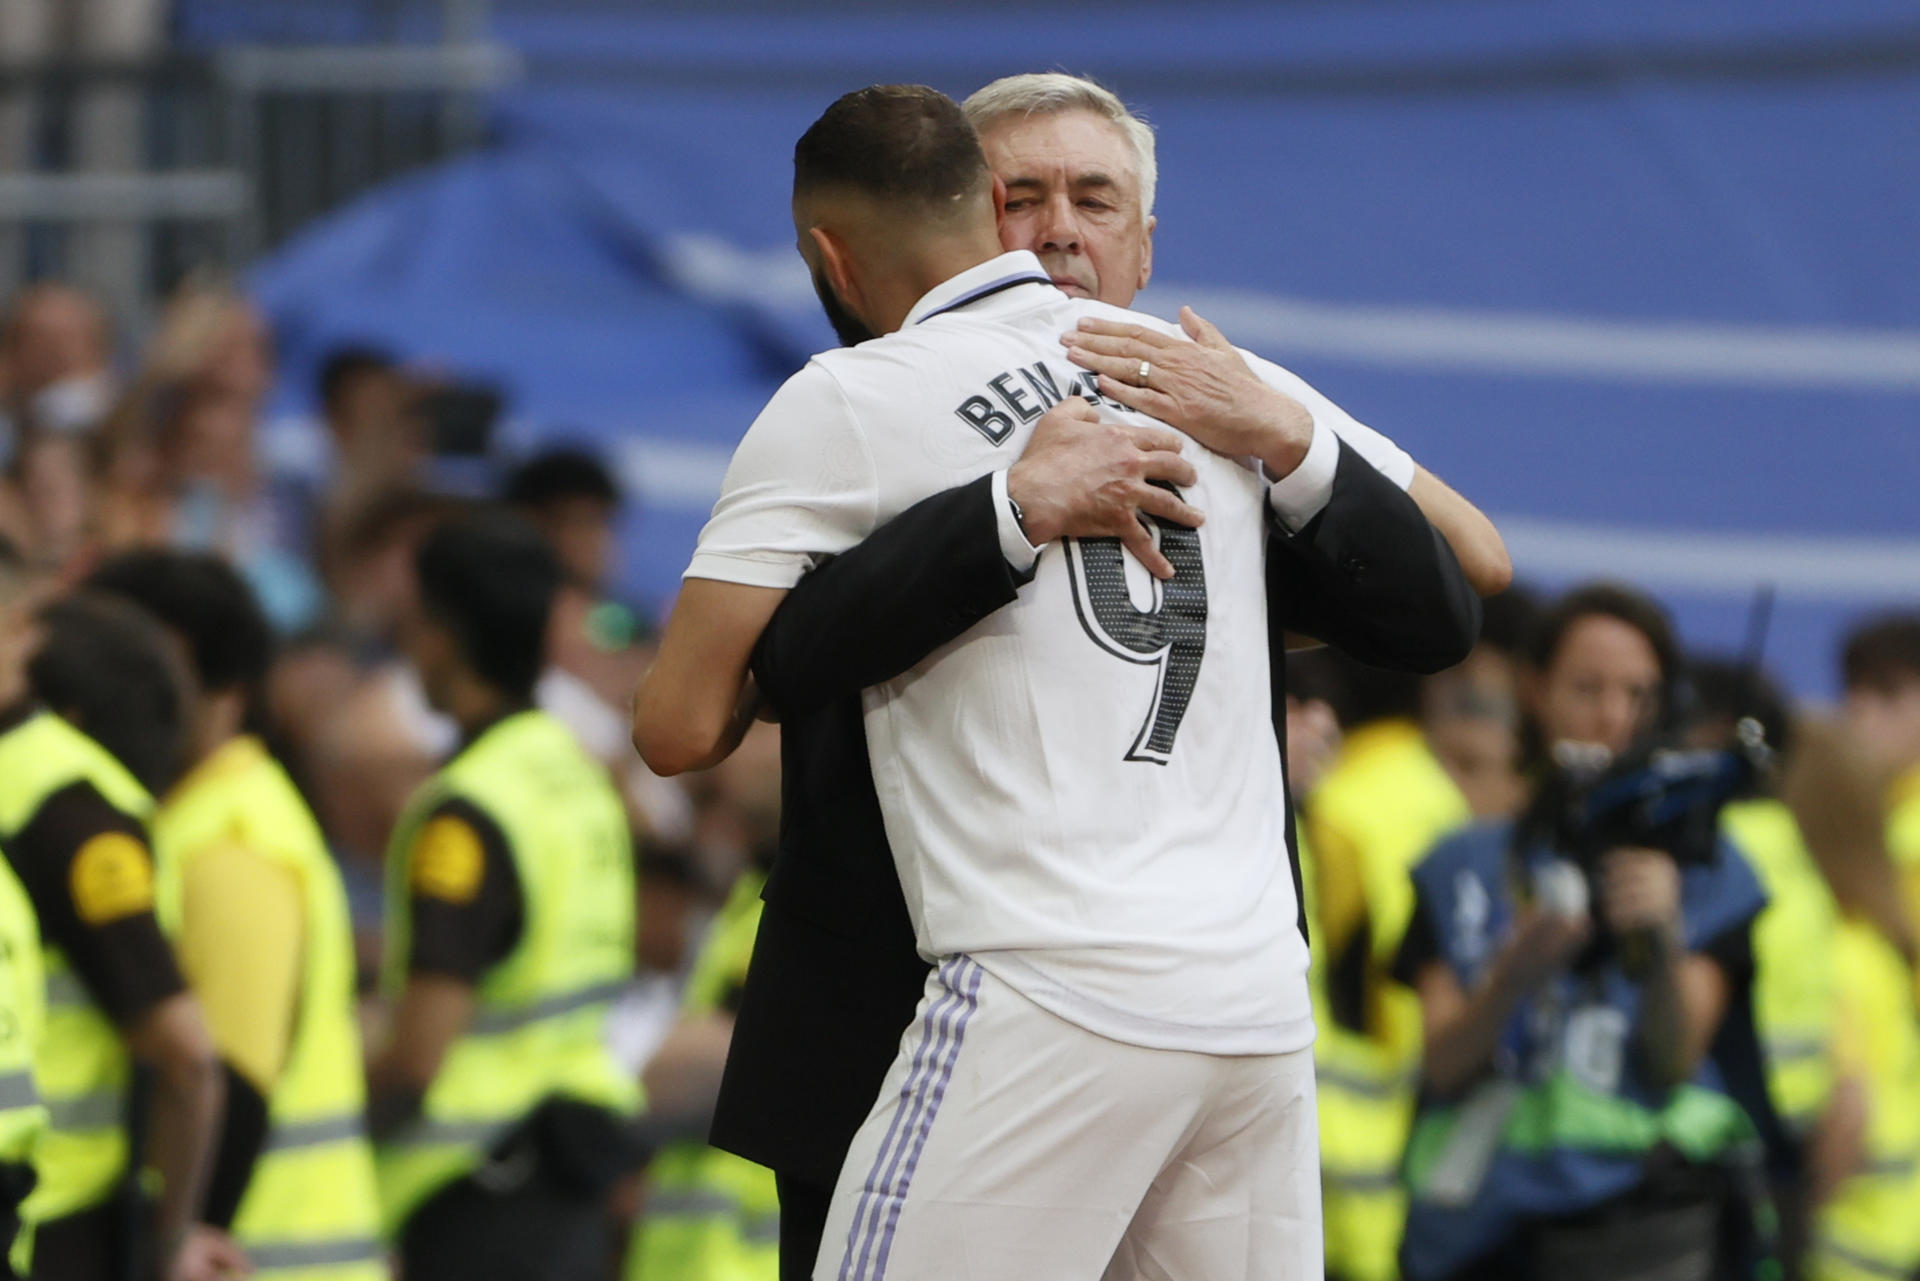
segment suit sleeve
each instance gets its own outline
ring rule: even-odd
[[[1021,582],[1003,553],[991,475],[922,500],[876,530],[862,542],[810,572],[783,600],[756,646],[750,663],[757,683],[781,716],[797,716],[895,677],[1015,598]]]
[[[1460,663],[1479,638],[1482,605],[1448,544],[1403,490],[1342,439],[1331,499],[1299,533],[1289,534],[1274,521],[1268,536],[1267,577],[1272,616],[1284,628],[1316,637],[1365,664],[1426,674]]]

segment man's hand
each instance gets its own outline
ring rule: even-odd
[[[1021,510],[1023,528],[1029,542],[1037,546],[1062,537],[1116,536],[1157,579],[1172,579],[1174,571],[1141,521],[1143,513],[1189,527],[1199,527],[1204,515],[1155,481],[1191,486],[1197,478],[1193,466],[1178,455],[1183,440],[1173,432],[1101,422],[1094,407],[1082,397],[1069,397],[1048,411],[1037,424],[1025,450],[1008,474],[1008,494]]]
[[[1573,960],[1591,937],[1591,920],[1585,913],[1573,915],[1528,904],[1521,908],[1515,919],[1513,932],[1505,946],[1501,959],[1504,976],[1516,982],[1523,991],[1533,991]]]
[[[1303,405],[1261,381],[1220,331],[1189,308],[1181,308],[1181,326],[1193,341],[1184,341],[1143,326],[1088,317],[1079,322],[1078,330],[1062,336],[1072,361],[1099,374],[1099,393],[1175,426],[1221,455],[1261,459],[1275,477],[1285,477],[1299,465],[1313,439],[1314,419]],[[1148,383],[1141,387],[1138,376],[1143,360],[1151,366]]]
[[[206,1224],[194,1224],[186,1232],[179,1244],[164,1262],[164,1281],[235,1281],[252,1275],[251,1263],[241,1249],[226,1233]]]
[[[1680,874],[1673,857],[1661,851],[1641,848],[1621,848],[1608,851],[1601,860],[1600,901],[1604,918],[1615,933],[1624,935],[1639,930],[1654,930],[1677,942],[1680,928]]]

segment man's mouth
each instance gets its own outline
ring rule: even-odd
[[[1073,296],[1092,297],[1092,291],[1075,278],[1063,275],[1054,275],[1049,278],[1055,286]]]

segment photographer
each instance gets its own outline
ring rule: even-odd
[[[1657,1275],[1677,1281],[1728,1275],[1736,1249],[1725,1232],[1737,1194],[1726,1158],[1751,1135],[1751,1124],[1725,1093],[1706,1052],[1752,972],[1747,928],[1765,900],[1744,860],[1709,838],[1683,860],[1661,850],[1628,845],[1574,849],[1525,821],[1480,825],[1440,843],[1415,871],[1417,910],[1395,970],[1421,997],[1426,1046],[1421,1101],[1405,1167],[1413,1196],[1401,1261],[1409,1281],[1491,1276],[1582,1281]],[[1542,617],[1524,654],[1525,735],[1536,798],[1561,785],[1555,763],[1569,744],[1618,756],[1663,726],[1679,658],[1667,619],[1650,599],[1622,587],[1599,585],[1572,591]]]

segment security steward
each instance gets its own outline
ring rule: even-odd
[[[225,1093],[216,1052],[198,1004],[187,988],[155,912],[155,873],[147,831],[152,789],[168,785],[179,760],[186,682],[158,624],[133,605],[113,598],[77,594],[54,602],[37,616],[42,640],[27,669],[34,701],[17,702],[0,717],[0,840],[39,917],[46,977],[47,1019],[35,1070],[52,1122],[37,1151],[38,1183],[24,1206],[24,1218],[35,1231],[32,1277],[76,1281],[160,1274],[179,1281],[245,1272],[245,1259],[224,1233],[200,1220]],[[157,1202],[148,1216],[131,1154],[135,1134],[144,1139],[146,1163],[158,1180]]]
[[[1761,779],[1721,812],[1721,832],[1742,854],[1762,884],[1768,902],[1751,926],[1753,973],[1750,1028],[1757,1052],[1731,1059],[1730,1088],[1754,1120],[1766,1147],[1773,1200],[1779,1219],[1780,1252],[1789,1280],[1796,1276],[1819,1191],[1833,1179],[1821,1169],[1837,1135],[1853,1126],[1846,1115],[1853,1102],[1835,1095],[1838,1016],[1845,1005],[1837,974],[1842,954],[1858,959],[1862,938],[1842,942],[1842,913],[1793,811],[1778,794],[1774,779]],[[1756,719],[1770,748],[1795,771],[1803,754],[1786,701],[1775,685],[1750,664],[1698,657],[1689,663],[1689,746],[1717,751],[1734,747],[1741,720]],[[1837,749],[1820,734],[1811,746],[1813,768]]]
[[[20,1209],[36,1178],[33,1165],[37,1144],[48,1125],[48,1111],[38,1092],[33,1073],[33,1059],[45,1029],[45,986],[39,929],[32,906],[11,865],[0,850],[0,1277],[10,1281],[26,1272],[28,1264],[27,1238],[20,1232]],[[0,707],[16,706],[27,698],[23,645],[26,630],[23,611],[13,611],[0,602]]]
[[[1879,774],[1845,733],[1816,721],[1803,726],[1781,789],[1840,905],[1841,919],[1827,952],[1803,956],[1803,962],[1830,959],[1837,1025],[1833,1058],[1836,1100],[1811,1144],[1812,1233],[1800,1274],[1812,1281],[1869,1281],[1920,1274],[1920,1093],[1920,1021],[1914,1008],[1916,935],[1886,846]]]
[[[1420,999],[1387,975],[1414,906],[1410,870],[1438,840],[1470,822],[1468,801],[1429,748],[1413,715],[1418,706],[1419,678],[1396,672],[1358,671],[1347,665],[1356,678],[1347,704],[1352,726],[1338,756],[1305,805],[1304,846],[1312,847],[1317,913],[1312,939],[1323,1008],[1315,1050],[1320,1128],[1327,1274],[1342,1281],[1395,1281],[1407,1206],[1399,1171],[1413,1119],[1421,1044]]]
[[[157,905],[226,1067],[227,1107],[206,1219],[231,1230],[261,1277],[303,1281],[381,1281],[386,1277],[372,1150],[363,1125],[365,1090],[355,987],[355,958],[344,884],[314,817],[290,779],[250,727],[271,656],[272,632],[251,591],[231,566],[214,557],[154,549],[124,553],[96,569],[87,585],[131,599],[169,628],[190,660],[198,685],[189,734],[190,770],[165,796],[152,826],[158,864]]]
[[[609,1256],[606,1192],[635,1162],[627,1134],[640,1089],[607,1049],[603,1033],[609,1002],[629,978],[634,964],[634,872],[624,808],[607,774],[556,720],[532,707],[550,611],[562,575],[552,549],[524,519],[482,510],[446,521],[423,540],[415,559],[418,608],[406,627],[405,646],[433,705],[460,725],[465,745],[414,797],[396,828],[389,855],[387,990],[394,1004],[390,1034],[372,1069],[372,1107],[385,1224],[397,1241],[407,1281],[599,1277]]]
[[[644,1216],[633,1236],[626,1271],[627,1281],[775,1281],[779,1274],[779,1208],[774,1171],[700,1141],[688,1140],[664,1146],[649,1168],[651,1187]],[[756,867],[739,876],[699,952],[684,995],[682,1021],[655,1059],[709,1057],[710,1080],[716,1094],[733,1020],[760,924],[765,871]]]

